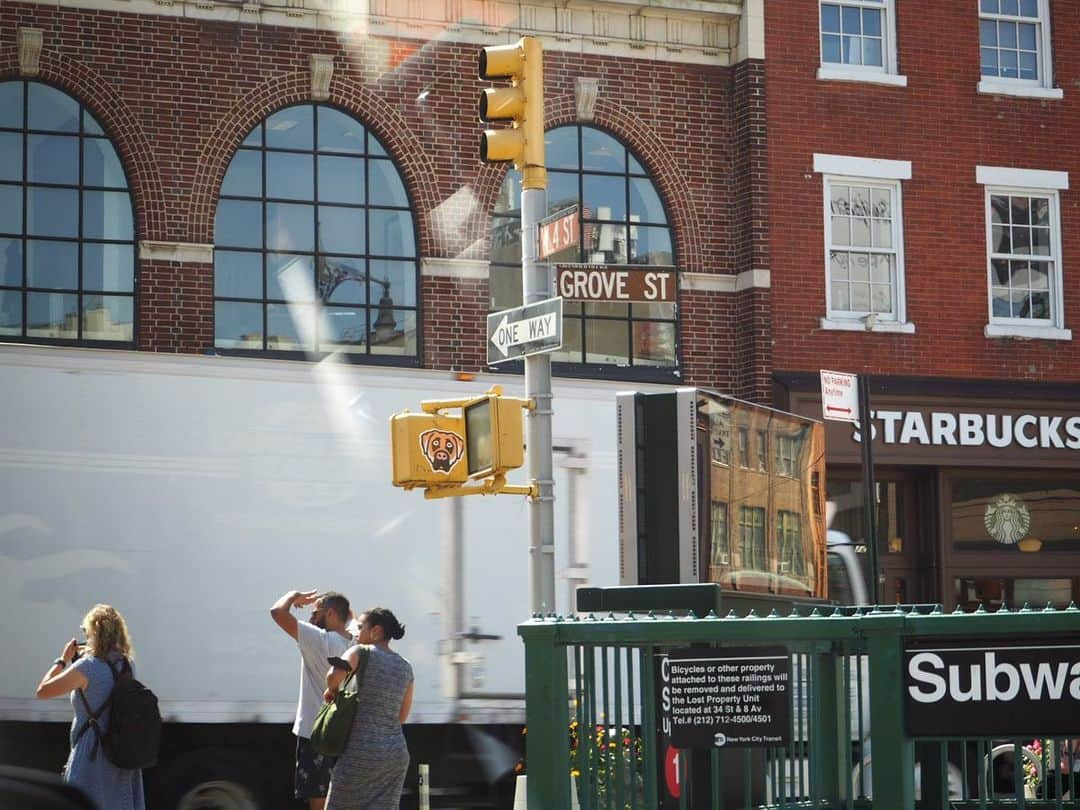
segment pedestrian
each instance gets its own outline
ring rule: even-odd
[[[324,807],[331,777],[332,759],[312,751],[309,741],[312,726],[322,704],[326,663],[328,657],[340,656],[355,640],[346,630],[351,614],[349,603],[345,596],[337,592],[297,591],[293,590],[283,595],[271,608],[271,616],[281,629],[296,641],[301,655],[300,689],[296,716],[292,730],[297,739],[294,790],[295,799],[307,800],[310,810],[320,810]],[[292,615],[291,609],[313,605],[310,621],[299,620]]]
[[[414,679],[411,663],[389,648],[389,641],[403,638],[405,629],[390,610],[376,606],[360,615],[359,645],[370,645],[367,662],[359,681],[357,706],[352,728],[344,751],[335,764],[331,786],[327,801],[327,810],[398,810],[410,758],[402,727],[409,714],[412,702]],[[345,663],[354,671],[360,660],[361,646],[353,646],[326,673],[326,700],[331,702],[348,674]]]
[[[110,710],[106,704],[114,685],[114,673],[119,674],[125,659],[134,671],[134,653],[125,619],[114,607],[98,603],[83,618],[80,629],[86,644],[80,646],[76,638],[71,639],[43,677],[35,693],[39,699],[50,699],[69,693],[75,716],[70,731],[70,753],[63,772],[64,781],[82,790],[100,810],[144,810],[142,770],[119,768],[110,762],[101,748],[97,734],[90,728],[87,704],[95,712],[99,712],[98,725],[102,735],[108,730]]]

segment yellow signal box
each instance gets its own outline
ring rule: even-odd
[[[488,394],[463,407],[467,447],[467,469],[470,478],[482,478],[504,474],[508,471],[522,466],[524,461],[523,406],[526,400],[505,397],[495,394]]]
[[[435,413],[412,413],[404,412],[391,417],[393,485],[407,488],[461,484],[469,480],[464,417]]]

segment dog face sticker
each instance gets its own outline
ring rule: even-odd
[[[453,432],[435,429],[431,429],[420,433],[421,448],[433,471],[449,473],[464,455],[464,441],[462,437]]]

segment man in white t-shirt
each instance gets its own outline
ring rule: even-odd
[[[297,739],[295,782],[295,798],[308,801],[310,810],[323,810],[329,787],[333,758],[320,756],[311,750],[309,740],[311,729],[322,703],[329,657],[340,657],[355,641],[347,629],[351,614],[348,600],[341,594],[333,592],[321,593],[313,591],[291,591],[283,595],[271,608],[271,618],[297,642],[301,655],[300,691],[296,717],[292,730]],[[313,604],[310,621],[297,620],[292,614],[291,609]]]

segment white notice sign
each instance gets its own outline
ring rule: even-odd
[[[833,371],[821,370],[820,372],[823,418],[827,420],[850,422],[854,423],[858,421],[858,404],[857,375]]]

